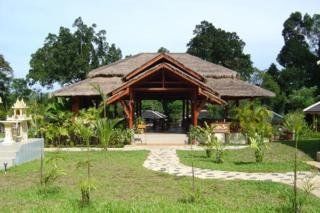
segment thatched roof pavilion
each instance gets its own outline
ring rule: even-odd
[[[105,66],[100,67],[89,72],[87,79],[65,87],[55,92],[55,96],[73,97],[73,110],[77,111],[79,102],[83,98],[98,96],[99,92],[95,89],[93,85],[98,85],[103,93],[109,96],[107,104],[121,103],[123,107],[129,122],[129,127],[132,127],[133,123],[134,111],[137,110],[138,116],[141,109],[141,99],[177,99],[184,100],[184,108],[190,105],[192,110],[193,124],[197,126],[197,118],[202,107],[207,102],[218,104],[225,104],[229,100],[238,100],[247,98],[268,97],[273,97],[274,93],[259,87],[240,80],[238,73],[225,67],[206,61],[186,53],[141,53]],[[184,111],[190,109],[183,109]]]

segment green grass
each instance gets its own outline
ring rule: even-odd
[[[269,149],[267,149],[262,163],[256,163],[255,160],[254,152],[250,147],[238,150],[226,150],[223,157],[224,161],[222,164],[215,163],[214,154],[212,158],[207,158],[204,151],[178,151],[178,155],[180,158],[181,162],[187,165],[191,165],[193,159],[195,167],[229,171],[259,172],[284,172],[293,171],[294,148],[294,144],[291,140],[290,142],[274,142],[270,143]],[[308,161],[313,159],[317,150],[320,150],[320,140],[309,140],[307,141],[301,141],[299,144],[299,150],[298,157],[299,159],[298,170],[303,171],[312,169],[311,167],[302,161]]]
[[[189,198],[192,183],[190,177],[177,177],[145,169],[142,165],[148,153],[144,151],[120,152],[108,152],[106,158],[104,152],[90,152],[90,156],[93,160],[93,166],[90,171],[96,182],[97,189],[91,193],[92,202],[90,206],[83,208],[79,207],[80,192],[78,183],[81,178],[85,176],[85,169],[76,169],[77,161],[86,159],[86,153],[82,152],[56,153],[46,153],[46,158],[58,154],[65,158],[64,162],[60,164],[68,174],[59,178],[51,193],[45,194],[39,193],[39,173],[40,161],[35,161],[10,169],[7,175],[0,173],[0,212],[7,212],[272,212],[287,211],[283,208],[288,207],[288,194],[293,192],[289,186],[270,182],[244,181],[202,180],[196,178],[196,187],[201,193],[200,199],[195,203],[184,202]],[[320,199],[312,196],[306,201],[305,212],[320,212]]]

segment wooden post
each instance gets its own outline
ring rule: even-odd
[[[197,95],[195,90],[192,95],[191,105],[192,121],[193,126],[196,127],[198,124],[198,117],[199,113],[197,111]]]
[[[130,96],[129,105],[129,116],[128,125],[130,129],[132,129],[134,125],[133,126],[134,122],[134,100],[133,91],[131,87],[129,90],[129,98]]]
[[[78,114],[80,106],[80,97],[78,96],[73,96],[71,100],[72,102],[72,111],[74,114]]]

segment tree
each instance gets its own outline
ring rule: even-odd
[[[276,82],[279,78],[280,72],[280,71],[274,63],[272,63],[268,69],[267,72]]]
[[[276,60],[285,68],[280,74],[280,78],[279,83],[282,88],[286,88],[288,84],[294,85],[294,89],[298,89],[304,86],[308,87],[317,86],[319,89],[320,83],[318,80],[320,77],[320,69],[316,63],[320,58],[320,15],[315,13],[312,17],[308,14],[303,15],[299,12],[295,12],[290,15],[290,17],[284,22],[282,34],[284,39],[284,44]]]
[[[302,87],[302,88],[297,90],[293,90],[291,94],[288,97],[288,110],[294,111],[297,110],[301,110],[306,107],[316,102],[316,93],[317,87],[312,87],[308,88],[306,87]]]
[[[160,47],[157,52],[160,53],[169,53],[170,52],[167,48],[163,47]]]
[[[216,27],[211,23],[207,21],[202,21],[200,25],[196,25],[195,29],[193,32],[195,36],[191,39],[187,45],[188,49],[187,50],[188,53],[199,57],[203,59],[214,63],[219,64],[239,72],[240,76],[244,79],[248,80],[253,71],[252,62],[249,54],[245,54],[243,51],[245,46],[245,42],[240,39],[238,35],[234,32],[228,32]]]
[[[263,103],[270,107],[273,111],[280,113],[284,113],[285,109],[286,97],[282,90],[281,90],[280,86],[277,82],[268,71],[265,74],[264,72],[262,76],[262,80],[261,87],[262,87],[271,91],[275,93],[276,96],[272,98],[267,98],[263,99]]]
[[[109,44],[106,40],[106,30],[101,30],[96,33],[96,23],[89,26],[83,23],[81,16],[75,20],[73,26],[75,29],[74,33],[69,29],[65,27],[60,27],[58,35],[49,33],[45,40],[44,46],[38,49],[35,53],[31,55],[30,65],[30,69],[27,77],[31,84],[38,82],[43,86],[50,88],[56,81],[62,85],[76,82],[85,78],[89,71],[102,65],[108,64],[118,60],[122,57],[120,48],[116,48],[115,44]]]
[[[5,105],[6,105],[7,101],[7,97],[9,94],[9,89],[10,83],[12,79],[13,75],[13,71],[9,63],[7,62],[2,54],[0,54],[0,96],[2,99]]]
[[[18,98],[23,98],[28,99],[29,95],[33,92],[32,91],[28,86],[28,83],[26,79],[20,78],[14,78],[12,81],[10,88],[11,96],[12,101],[16,100]]]

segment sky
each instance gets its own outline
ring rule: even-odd
[[[81,16],[85,24],[90,25],[96,22],[98,30],[105,29],[107,33],[107,41],[115,44],[121,49],[124,56],[141,52],[155,52],[162,46],[173,52],[186,52],[187,44],[192,37],[195,26],[203,20],[207,20],[217,27],[227,31],[236,32],[246,44],[244,51],[250,55],[255,67],[263,70],[268,68],[272,62],[276,62],[276,57],[284,43],[281,34],[283,23],[293,11],[312,14],[320,12],[320,0],[270,0],[266,1],[250,0],[226,0],[222,1],[210,0],[131,0],[51,0],[0,0],[0,52],[10,64],[14,71],[14,77],[25,77],[28,72],[31,54],[43,45],[45,37],[50,33],[58,33],[60,26],[72,28],[72,24],[77,17]]]

